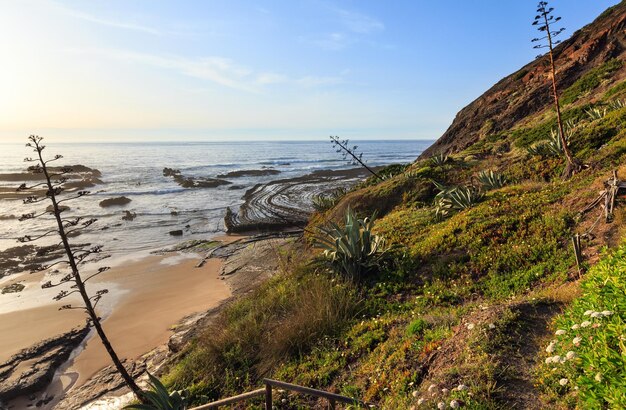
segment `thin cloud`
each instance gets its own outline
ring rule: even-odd
[[[378,20],[374,18],[357,12],[340,9],[336,9],[335,11],[339,17],[342,24],[351,32],[361,34],[367,34],[375,32],[383,31],[385,28],[384,24]]]
[[[335,51],[342,50],[354,44],[362,41],[368,36],[384,31],[385,26],[382,22],[375,18],[355,11],[335,8],[329,8],[337,27],[331,32],[311,37],[304,37],[303,40],[326,50],[330,50]]]
[[[66,52],[78,54],[86,54],[103,58],[136,63],[171,70],[190,77],[213,82],[222,86],[242,91],[253,93],[261,92],[264,86],[282,84],[303,87],[312,87],[337,84],[343,82],[343,76],[316,76],[310,75],[297,78],[292,78],[286,75],[270,72],[255,73],[254,71],[227,58],[219,57],[208,57],[193,59],[175,56],[162,56],[117,49],[66,49]]]
[[[49,4],[57,10],[66,15],[71,17],[101,25],[135,31],[153,35],[162,35],[161,31],[155,28],[129,22],[105,19],[99,17],[89,13],[67,7],[66,6],[56,2],[50,2]]]

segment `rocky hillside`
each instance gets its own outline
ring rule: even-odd
[[[281,272],[231,307],[172,363],[164,381],[172,388],[188,388],[195,403],[256,389],[264,376],[356,397],[385,409],[523,409],[626,408],[625,336],[626,332],[626,248],[623,244],[626,227],[626,121],[626,74],[623,62],[626,2],[610,9],[558,48],[559,74],[564,118],[571,152],[587,166],[568,180],[560,178],[565,163],[559,141],[552,136],[557,122],[549,104],[548,73],[543,60],[537,60],[503,80],[461,112],[445,135],[416,162],[386,168],[345,194],[329,198],[309,222],[304,239],[279,255]],[[348,225],[345,218],[349,209],[356,212],[365,228],[372,228],[368,216],[378,217],[370,233],[384,239],[384,254],[366,249],[361,271],[340,257],[333,260],[313,245],[315,237],[331,237]],[[326,402],[282,392],[276,408],[326,408]],[[335,255],[349,255],[350,230]],[[262,408],[259,400],[248,405]]]
[[[422,159],[438,153],[449,154],[459,152],[488,135],[511,129],[522,124],[528,117],[550,108],[552,102],[548,56],[544,55],[503,79],[457,114],[453,122],[439,140],[422,154]],[[624,60],[626,53],[626,2],[622,2],[606,11],[591,24],[576,32],[555,49],[558,86],[560,90],[566,90],[592,71],[603,66],[612,59]],[[622,66],[613,72],[605,74],[599,84],[588,84],[605,87],[626,77],[626,67]],[[562,104],[567,105],[577,100],[592,101],[599,95],[594,92],[574,98],[566,92],[562,96]]]

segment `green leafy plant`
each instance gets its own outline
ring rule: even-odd
[[[170,393],[160,380],[148,372],[150,390],[142,390],[142,396],[146,403],[128,405],[123,408],[126,410],[185,410],[187,407],[186,393],[183,391],[175,391]]]
[[[318,212],[323,212],[330,209],[334,207],[342,197],[346,195],[347,189],[340,187],[329,192],[316,195],[312,198],[312,204],[314,209]]]
[[[606,116],[609,111],[607,107],[603,108],[595,107],[585,110],[585,111],[590,120],[593,121],[604,118]]]
[[[451,158],[447,155],[443,155],[445,154],[441,153],[433,156],[429,158],[429,159],[431,166],[436,167],[444,166],[446,164],[451,163]]]
[[[483,170],[478,173],[477,177],[478,181],[481,185],[484,190],[488,190],[500,188],[506,185],[508,181],[506,177],[502,174],[491,170]]]
[[[555,336],[546,346],[542,364],[537,372],[537,380],[547,393],[560,402],[568,402],[572,407],[587,408],[626,408],[626,364],[624,335],[626,331],[626,245],[622,245],[616,250],[606,256],[590,270],[582,285],[583,295],[574,302],[571,307],[555,320]]]
[[[435,196],[435,214],[438,219],[446,217],[455,211],[461,211],[469,208],[475,205],[483,198],[484,194],[478,189],[472,186],[459,186],[447,187],[434,181],[433,180],[434,185],[441,191]]]
[[[550,157],[561,157],[564,152],[563,140],[555,129],[550,130],[550,135],[548,139],[541,141],[534,145],[527,148],[527,152],[533,156]],[[575,121],[567,120],[564,128],[565,136],[565,141],[567,145],[574,134],[576,127]]]
[[[608,107],[610,111],[613,111],[621,109],[625,107],[626,107],[626,101],[617,99],[610,102],[609,101]]]
[[[314,246],[324,250],[324,255],[330,262],[336,272],[353,279],[358,278],[380,264],[382,258],[386,250],[386,244],[383,237],[372,233],[375,219],[375,214],[370,218],[359,219],[354,211],[348,207],[345,216],[345,221],[342,226],[333,222],[326,226],[319,228],[320,233],[314,237]]]

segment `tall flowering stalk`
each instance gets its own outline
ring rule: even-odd
[[[582,167],[579,160],[574,157],[569,149],[564,129],[559,102],[559,98],[556,81],[556,72],[553,48],[562,41],[554,39],[566,29],[562,27],[554,30],[553,25],[560,21],[562,17],[554,17],[552,14],[554,8],[548,6],[548,1],[539,1],[537,8],[537,14],[532,24],[545,36],[532,39],[532,42],[545,42],[534,45],[534,49],[540,49],[547,48],[549,53],[552,87],[552,91],[557,118],[558,131],[564,155],[566,159],[566,167],[563,173],[563,178],[567,179],[577,172],[579,172]]]
[[[63,289],[53,298],[59,301],[73,294],[79,294],[82,300],[82,306],[63,305],[59,310],[70,309],[84,310],[88,317],[88,323],[94,327],[113,363],[126,384],[141,401],[143,393],[121,362],[102,327],[100,318],[96,312],[96,308],[103,295],[109,293],[107,289],[99,290],[90,296],[86,288],[86,282],[109,269],[109,267],[99,267],[96,271],[83,279],[81,275],[80,267],[87,263],[103,259],[101,246],[77,246],[71,245],[68,238],[72,233],[86,229],[94,223],[96,219],[85,220],[81,217],[73,218],[64,218],[62,214],[66,208],[62,203],[88,195],[89,191],[79,191],[70,196],[61,197],[68,174],[72,172],[70,167],[52,168],[47,165],[63,157],[56,154],[52,159],[44,160],[42,153],[46,146],[41,143],[42,137],[31,135],[26,146],[32,148],[37,155],[33,158],[25,158],[24,162],[35,163],[27,169],[33,173],[42,175],[44,181],[30,186],[22,184],[17,191],[29,191],[37,188],[45,190],[45,196],[41,197],[34,195],[29,196],[24,200],[24,204],[33,204],[45,201],[51,201],[51,206],[46,210],[39,213],[35,212],[24,214],[20,217],[20,221],[38,218],[49,214],[53,215],[56,226],[43,234],[36,236],[26,235],[18,240],[23,243],[32,242],[45,237],[59,236],[60,240],[57,244],[45,248],[45,253],[60,249],[64,251],[66,259],[55,262],[49,265],[39,265],[35,270],[46,270],[55,265],[60,264],[66,265],[70,272],[56,283],[49,281],[43,284],[41,288],[52,288],[70,283],[69,290]]]

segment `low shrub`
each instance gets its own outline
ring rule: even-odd
[[[325,226],[318,228],[319,232],[314,238],[314,246],[323,250],[326,258],[336,272],[350,279],[360,279],[363,275],[379,265],[386,249],[384,237],[372,233],[375,219],[375,215],[370,218],[359,219],[353,210],[347,208],[343,225],[331,222]]]
[[[610,78],[611,74],[623,66],[623,62],[619,59],[613,59],[596,68],[591,70],[582,76],[562,93],[560,101],[563,105],[566,105],[574,102],[600,85],[605,79]]]
[[[555,320],[555,337],[548,343],[543,356],[543,364],[538,371],[538,381],[554,400],[586,408],[626,408],[626,347],[624,339],[626,332],[626,244],[607,255],[591,269],[582,284],[583,295],[575,301],[569,309]]]
[[[492,170],[483,170],[478,173],[477,178],[478,182],[479,182],[484,190],[488,190],[500,188],[507,184],[507,178],[503,174],[496,172]]]

